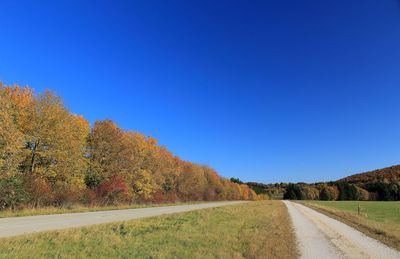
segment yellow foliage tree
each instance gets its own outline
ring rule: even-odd
[[[17,123],[18,114],[16,112],[12,101],[4,86],[0,83],[0,179],[8,178],[16,174],[19,165],[22,159],[20,153],[24,145],[23,133],[19,130]]]
[[[138,133],[124,131],[110,120],[96,121],[90,131],[89,123],[82,117],[72,114],[64,107],[61,98],[48,91],[36,96],[29,87],[7,86],[0,83],[0,181],[11,181],[7,193],[3,192],[2,195],[15,195],[13,206],[25,199],[25,193],[29,194],[29,202],[35,206],[76,202],[81,198],[91,204],[97,201],[102,204],[132,201],[159,201],[189,200],[256,199],[256,194],[247,186],[234,183],[222,178],[211,168],[184,161],[174,155],[166,148],[157,144],[157,139]],[[22,195],[15,196],[16,188]],[[10,206],[3,202],[1,206]],[[18,179],[10,179],[17,175]]]
[[[128,180],[130,184],[131,189],[134,195],[135,200],[147,200],[151,198],[155,190],[155,184],[151,174],[146,170],[142,169],[139,169],[134,172],[128,176]]]
[[[206,189],[207,182],[203,171],[201,167],[190,163],[186,163],[184,170],[180,175],[178,181],[177,187],[182,199],[187,200],[203,200]]]

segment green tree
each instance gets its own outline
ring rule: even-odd
[[[323,188],[322,190],[321,188],[319,199],[322,200],[328,201],[331,200],[331,196],[329,190],[328,192],[327,188]]]

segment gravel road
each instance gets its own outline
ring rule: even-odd
[[[300,204],[288,201],[284,201],[291,217],[301,255],[301,258],[361,258],[365,259],[370,258],[380,258],[385,259],[396,258],[400,259],[400,253],[397,251],[388,247],[380,242],[367,236],[351,227],[305,206]]]
[[[79,227],[96,224],[114,222],[156,216],[164,214],[169,214],[183,212],[215,207],[244,203],[246,201],[230,201],[228,202],[213,202],[197,204],[172,206],[146,208],[119,210],[78,213],[74,213],[51,215],[6,218],[0,219],[0,237],[7,237],[36,232],[55,230]]]

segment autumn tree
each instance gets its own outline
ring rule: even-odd
[[[149,200],[156,191],[157,189],[161,188],[162,180],[158,176],[155,168],[159,168],[155,165],[160,162],[157,161],[153,154],[155,148],[154,146],[156,142],[154,138],[147,138],[142,134],[134,132],[125,133],[128,143],[128,153],[131,161],[128,175],[126,177],[132,192],[134,199],[143,201],[144,200]]]
[[[131,189],[135,199],[141,201],[145,200],[149,200],[152,196],[156,189],[156,185],[152,176],[150,172],[144,169],[139,169],[135,171],[128,175],[128,179],[129,185]]]
[[[249,200],[259,200],[259,198],[255,191],[248,187],[249,189]]]
[[[36,193],[41,194],[44,185],[46,190],[50,188],[57,193],[67,194],[67,190],[79,192],[84,187],[83,178],[85,169],[84,154],[85,142],[89,129],[89,125],[83,118],[70,114],[63,105],[61,99],[48,91],[35,97],[29,87],[9,86],[0,85],[0,122],[0,132],[1,168],[11,175],[18,167],[19,177],[23,177],[28,190],[34,198],[34,186],[40,186]]]
[[[320,191],[313,185],[303,185],[300,187],[301,189],[303,199],[308,200],[315,200],[319,199],[320,193]]]
[[[20,157],[22,161],[20,167],[25,174],[26,178],[29,183],[30,178],[42,178],[51,184],[53,189],[74,190],[78,191],[83,188],[83,177],[84,169],[83,154],[85,143],[85,139],[88,132],[88,123],[81,118],[71,115],[63,105],[60,98],[47,91],[37,97],[33,96],[29,88],[23,88],[15,86],[6,88],[6,92],[12,101],[14,107],[16,126],[23,136],[24,147],[21,150]]]
[[[184,161],[174,155],[165,147],[158,144],[156,139],[136,132],[125,131],[109,120],[96,121],[91,129],[88,122],[82,117],[69,112],[60,98],[48,91],[35,96],[29,87],[7,86],[0,83],[0,209],[16,207],[22,203],[28,203],[34,206],[61,205],[74,202],[83,202],[87,204],[101,203],[100,204],[158,201],[197,200],[218,200],[257,199],[256,195],[247,185],[222,178],[211,168]]]
[[[149,199],[154,191],[156,184],[150,168],[146,164],[152,164],[149,161],[149,145],[148,140],[139,134],[129,132],[125,132],[109,119],[105,121],[99,121],[95,122],[90,135],[88,143],[88,148],[90,161],[90,165],[86,179],[86,182],[89,187],[95,188],[105,181],[107,181],[113,177],[120,176],[124,179],[134,200],[141,199]]]
[[[131,163],[131,159],[128,154],[128,145],[125,139],[124,132],[116,126],[116,124],[109,120],[103,121],[96,121],[91,131],[88,142],[88,149],[90,160],[90,164],[89,173],[92,178],[98,178],[100,183],[105,179],[111,178],[113,175],[124,174]]]
[[[203,171],[201,167],[187,162],[183,170],[184,170],[179,176],[177,188],[179,193],[184,200],[201,200],[204,196],[206,189],[207,182]]]
[[[203,169],[207,184],[205,195],[205,200],[215,200],[222,199],[223,197],[224,188],[220,178],[213,169],[210,168],[206,166],[203,166]]]
[[[222,198],[226,200],[238,200],[242,198],[241,195],[241,189],[239,185],[240,184],[234,183],[229,180],[223,179],[225,180],[222,180],[223,189]]]
[[[362,188],[358,187],[356,187],[358,192],[358,200],[366,201],[369,200],[369,192],[366,190]]]
[[[5,87],[0,83],[0,179],[5,179],[11,177],[15,175],[22,159],[21,154],[21,150],[24,145],[24,140],[23,135],[18,126],[17,122],[18,118],[18,114],[16,110],[13,102]]]

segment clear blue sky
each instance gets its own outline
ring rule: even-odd
[[[400,2],[394,0],[276,1],[35,1],[0,0],[1,19],[0,26],[0,80],[7,84],[16,83],[33,87],[37,91],[50,88],[63,97],[67,107],[75,113],[84,115],[90,122],[100,119],[112,119],[124,129],[132,129],[157,138],[159,142],[184,159],[213,166],[223,176],[240,178],[246,181],[274,182],[287,181],[315,181],[336,179],[352,173],[400,163]]]

